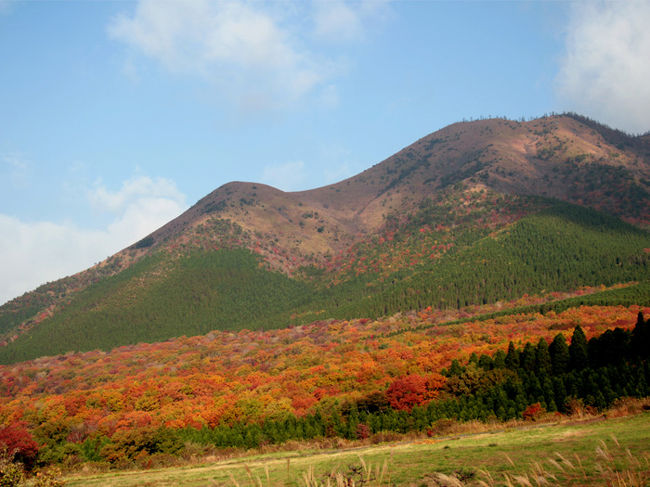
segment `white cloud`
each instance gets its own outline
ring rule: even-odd
[[[345,41],[361,37],[362,33],[362,25],[360,16],[360,12],[342,0],[331,0],[329,1],[319,1],[315,3],[315,32],[317,36],[330,40]]]
[[[136,60],[142,55],[159,63],[167,70],[178,75],[197,76],[215,85],[221,99],[228,101],[244,112],[275,109],[294,104],[327,85],[342,71],[342,62],[331,50],[332,45],[359,40],[365,36],[368,25],[374,23],[383,16],[388,0],[345,1],[341,0],[288,0],[281,2],[243,0],[138,0],[133,11],[115,16],[108,25],[109,36],[131,48],[124,71],[132,78],[137,71]]]
[[[146,176],[137,176],[123,182],[119,191],[110,191],[99,182],[91,189],[86,191],[89,200],[96,208],[107,211],[114,212],[122,212],[135,201],[150,200],[151,198],[168,200],[177,203],[183,203],[184,199],[184,195],[177,189],[174,182],[163,178],[152,179]]]
[[[558,92],[566,109],[583,113],[615,127],[635,133],[650,131],[650,28],[650,2],[645,1],[605,2],[576,2],[568,28],[566,51],[557,80]]]
[[[27,222],[0,213],[0,267],[2,271],[0,282],[0,304],[42,284],[82,270],[130,245],[179,215],[187,207],[184,195],[177,190],[173,182],[160,178],[154,180],[140,176],[124,182],[120,190],[112,192],[98,185],[90,190],[81,191],[82,198],[86,198],[95,206],[113,214],[112,222],[104,229],[90,230],[71,223]]]
[[[305,189],[305,185],[307,178],[303,161],[296,161],[278,165],[270,165],[265,167],[260,182],[264,183],[285,191],[296,191]]]
[[[240,1],[225,1],[193,0],[180,2],[171,0],[140,0],[132,16],[123,14],[113,19],[108,28],[109,35],[162,64],[170,71],[181,74],[200,75],[213,82],[221,89],[236,95],[239,101],[245,104],[247,98],[265,96],[271,99],[279,97],[285,101],[298,99],[319,84],[324,74],[318,64],[311,59],[311,55],[301,46],[270,9],[264,9],[265,4]]]
[[[384,16],[387,11],[387,6],[390,0],[365,0],[355,1],[333,0],[317,0],[313,2],[314,11],[313,18],[315,35],[319,38],[331,42],[347,42],[362,39],[366,33],[366,25],[374,23],[379,19]]]

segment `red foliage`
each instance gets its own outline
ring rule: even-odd
[[[371,431],[369,427],[369,426],[363,423],[359,423],[356,429],[356,433],[357,439],[367,439],[370,435]]]
[[[304,415],[308,410],[318,402],[318,398],[311,396],[303,396],[301,397],[294,397],[291,402],[293,408],[296,413],[300,416]]]
[[[530,405],[526,407],[522,414],[523,420],[534,421],[541,415],[547,411],[542,407],[539,402]]]
[[[308,325],[269,331],[212,332],[202,337],[181,338],[153,344],[128,345],[106,353],[95,351],[48,358],[0,367],[0,419],[15,428],[22,418],[30,418],[31,424],[19,423],[23,429],[65,433],[70,441],[79,442],[95,432],[109,437],[119,430],[151,429],[165,425],[171,428],[214,426],[231,423],[241,418],[252,423],[288,414],[300,416],[312,413],[331,399],[344,403],[365,398],[363,410],[380,411],[390,406],[406,410],[434,399],[446,380],[435,373],[456,359],[466,361],[471,353],[490,354],[507,348],[509,340],[517,344],[540,338],[550,341],[559,330],[570,330],[579,322],[589,338],[617,324],[631,330],[640,311],[650,317],[650,307],[581,307],[546,314],[524,313],[477,321],[472,317],[502,309],[501,304],[469,307],[458,311],[426,309],[382,319],[338,320],[318,321]],[[571,297],[572,293],[527,296],[504,305],[510,307],[544,303],[553,298]],[[452,320],[468,320],[454,325],[440,326],[435,324]],[[5,427],[3,436],[17,436]]]
[[[426,403],[436,397],[439,390],[444,384],[445,378],[436,373],[425,377],[418,374],[411,374],[402,377],[394,381],[387,390],[386,395],[391,406],[395,409],[410,411],[414,406]]]
[[[39,446],[34,440],[32,436],[27,430],[23,422],[18,422],[0,428],[0,450],[4,448],[9,455],[29,466],[33,463],[38,453]]]

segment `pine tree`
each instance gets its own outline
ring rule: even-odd
[[[483,354],[479,357],[478,366],[482,369],[488,371],[488,370],[492,370],[494,367],[494,363],[491,357],[485,354]]]
[[[566,342],[566,340],[563,334],[557,334],[549,347],[549,351],[551,358],[553,375],[558,375],[564,373],[568,370],[570,359],[569,348]]]
[[[535,352],[535,370],[537,374],[544,375],[549,375],[552,370],[552,365],[551,358],[548,345],[544,338],[540,338],[537,345]]]
[[[506,366],[506,353],[501,350],[500,350],[495,353],[495,354],[493,358],[493,362],[495,370],[496,369],[505,368]]]
[[[519,352],[514,345],[512,341],[509,344],[505,362],[506,367],[512,370],[518,369],[520,365],[520,356]]]
[[[520,367],[527,371],[532,372],[535,370],[535,347],[529,342],[527,342],[524,349],[520,355]]]
[[[569,348],[570,362],[570,368],[573,370],[581,370],[588,366],[588,353],[586,336],[579,325],[574,328],[574,330]]]
[[[639,312],[635,327],[632,332],[632,350],[637,357],[646,358],[650,355],[650,318],[645,322],[642,312]]]
[[[453,359],[452,362],[448,372],[448,376],[451,377],[455,376],[459,376],[464,372],[464,368],[462,367],[457,359]]]

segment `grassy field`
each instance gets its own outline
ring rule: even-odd
[[[535,425],[509,430],[440,439],[427,439],[342,450],[283,452],[176,468],[70,476],[65,479],[67,486],[102,486],[111,487],[142,486],[203,486],[226,485],[230,486],[359,485],[377,486],[382,485],[541,485],[540,474],[546,477],[546,485],[610,485],[615,486],[650,485],[650,412],[636,415],[609,419],[600,418],[552,425]],[[454,474],[462,483],[446,477]]]

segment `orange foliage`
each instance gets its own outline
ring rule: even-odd
[[[387,398],[392,408],[402,410],[410,411],[414,406],[424,404],[435,398],[439,390],[445,385],[445,377],[438,374],[432,374],[427,376],[423,376],[416,374],[410,374],[397,379],[390,385],[386,393]]]
[[[214,425],[241,420],[259,421],[288,414],[303,415],[312,413],[324,399],[354,400],[377,392],[386,393],[393,407],[408,409],[433,399],[445,380],[437,373],[454,359],[467,360],[472,353],[483,354],[506,349],[510,340],[518,344],[544,337],[549,342],[559,331],[569,337],[573,327],[579,324],[588,338],[615,326],[632,329],[639,311],[650,317],[650,308],[613,306],[573,308],[560,313],[510,315],[478,322],[471,319],[472,315],[494,309],[489,306],[468,308],[460,311],[439,311],[429,308],[384,319],[316,322],[310,325],[269,331],[212,332],[204,336],[181,338],[160,343],[125,346],[108,353],[96,351],[51,357],[0,367],[0,426],[23,420],[29,429],[44,424],[75,426],[73,441],[81,441],[93,431],[112,436],[116,431],[143,428]],[[437,326],[442,322],[461,318],[467,321],[461,324]]]

